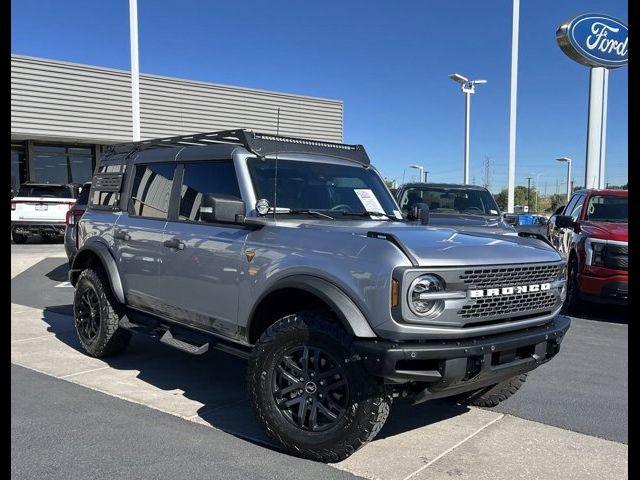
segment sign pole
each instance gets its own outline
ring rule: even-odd
[[[592,67],[590,73],[589,102],[588,117],[585,174],[585,188],[603,188],[605,156],[606,130],[608,74],[608,69],[601,67]]]
[[[559,46],[567,56],[579,63],[590,67],[589,99],[584,187],[588,189],[605,188],[605,164],[608,86],[609,69],[620,68],[628,63],[628,25],[609,15],[586,13],[567,20],[556,30],[556,39]]]

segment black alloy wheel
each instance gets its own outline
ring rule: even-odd
[[[318,347],[304,345],[289,349],[283,353],[273,376],[272,387],[273,398],[281,414],[292,424],[304,430],[316,432],[328,430],[338,423],[345,414],[349,401],[349,391],[343,368],[328,353]]]
[[[98,295],[93,286],[89,284],[85,284],[80,294],[80,301],[77,306],[76,323],[76,328],[78,333],[85,341],[89,343],[93,342],[99,332],[101,319],[100,316],[100,304]]]

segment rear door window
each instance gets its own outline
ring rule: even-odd
[[[131,196],[129,203],[129,215],[161,219],[166,219],[168,216],[170,197],[176,165],[175,163],[156,164],[136,165],[135,174]]]

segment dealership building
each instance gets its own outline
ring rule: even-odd
[[[18,55],[11,55],[11,180],[13,193],[23,182],[79,183],[89,180],[104,145],[132,141],[131,72],[107,68]],[[140,73],[140,133],[141,140],[202,132],[242,128],[268,133],[276,133],[277,109],[280,108],[279,134],[337,142],[343,142],[343,101],[222,85]]]

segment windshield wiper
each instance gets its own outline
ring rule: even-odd
[[[306,214],[320,218],[335,220],[335,218],[317,211],[306,209],[297,209],[295,210],[290,210],[286,211],[276,212],[276,214]]]
[[[364,211],[360,212],[342,212],[342,215],[347,216],[359,216],[363,217],[370,216],[382,216],[394,221],[403,221],[395,216],[387,214],[382,212],[372,211]]]

